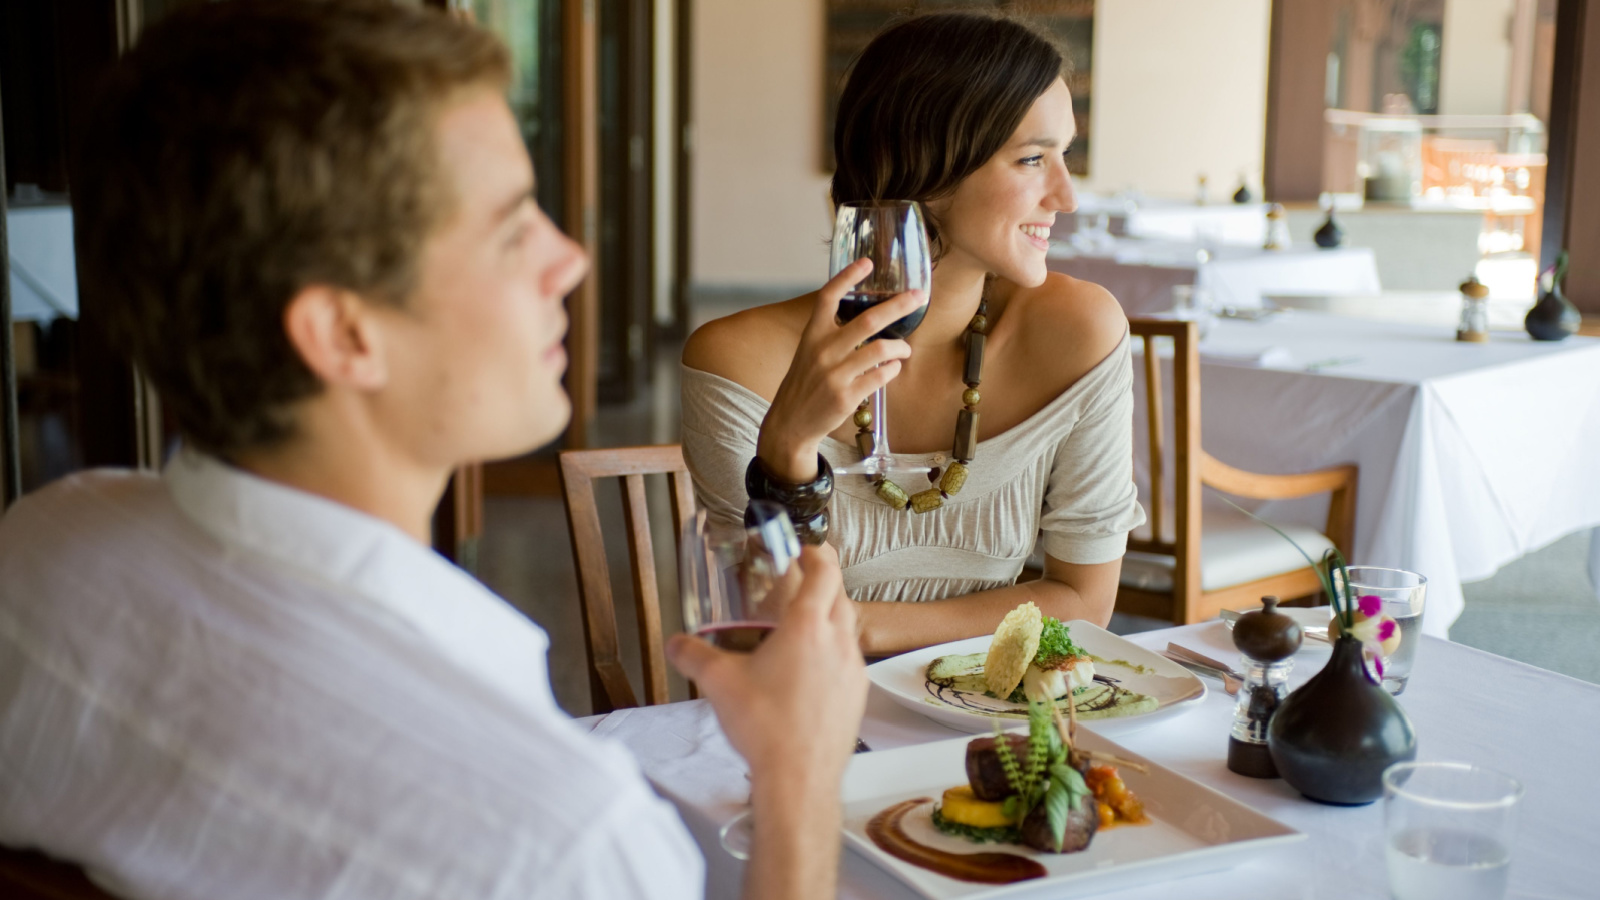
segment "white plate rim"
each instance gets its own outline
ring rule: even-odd
[[[939,656],[962,653],[974,653],[986,649],[993,635],[986,635],[923,648],[880,661],[867,667],[868,678],[897,704],[954,729],[975,733],[989,732],[996,721],[1016,724],[1017,720],[966,710],[939,701],[927,695],[925,673],[928,663]],[[1120,660],[1151,668],[1156,676],[1180,680],[1186,687],[1166,700],[1159,699],[1157,709],[1118,717],[1081,721],[1083,726],[1101,733],[1122,733],[1144,727],[1185,712],[1203,702],[1207,694],[1207,686],[1188,669],[1156,653],[1084,620],[1072,620],[1065,623],[1078,643],[1103,658]],[[1113,666],[1105,672],[1125,680],[1138,678]],[[1098,651],[1108,645],[1117,647],[1112,655]]]

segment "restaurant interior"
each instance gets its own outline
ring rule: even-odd
[[[511,51],[510,105],[538,175],[538,205],[588,254],[593,269],[566,301],[571,422],[558,440],[526,455],[457,468],[433,520],[433,546],[549,634],[549,684],[560,709],[634,751],[656,790],[675,804],[707,856],[707,896],[736,896],[743,868],[729,832],[748,789],[714,774],[739,759],[707,738],[708,707],[662,656],[662,639],[695,626],[685,547],[697,500],[681,447],[684,342],[708,321],[814,292],[834,273],[833,126],[845,77],[874,34],[907,13],[991,6],[1024,15],[1065,49],[1076,137],[1066,158],[1076,204],[1053,219],[1047,268],[1106,288],[1131,322],[1134,489],[1147,522],[1130,535],[1108,634],[1139,652],[1205,690],[1162,697],[1153,725],[1085,720],[1091,737],[1158,766],[1135,790],[1214,793],[1210,824],[1186,822],[1210,857],[1181,844],[1063,875],[1056,896],[1380,896],[1385,882],[1383,807],[1313,805],[1283,783],[1235,775],[1228,743],[1265,671],[1231,621],[1279,595],[1306,637],[1287,685],[1298,688],[1328,660],[1329,581],[1292,543],[1337,549],[1351,566],[1423,576],[1404,623],[1416,675],[1393,699],[1415,725],[1414,756],[1499,769],[1524,785],[1506,897],[1594,897],[1593,835],[1600,832],[1591,755],[1600,724],[1600,170],[1600,2],[1577,0],[411,0],[490,29]],[[78,285],[69,155],[97,77],[153,23],[196,0],[59,0],[5,4],[0,16],[4,167],[3,508],[56,480],[93,467],[160,470],[179,442],[155,388],[99,332],[104,301]],[[926,651],[866,660],[873,681],[857,775],[848,774],[839,897],[966,897],[971,885],[927,874],[851,831],[852,799],[933,789],[894,771],[894,759],[993,724],[920,695]],[[70,883],[11,870],[20,891]],[[1176,821],[1189,798],[1148,803]],[[1042,541],[1020,578],[1044,574]],[[1576,789],[1559,772],[1590,772]]]

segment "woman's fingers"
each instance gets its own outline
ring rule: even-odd
[[[875,335],[895,322],[915,312],[927,302],[927,292],[922,290],[905,291],[870,308],[852,321],[840,327],[839,338],[853,346],[867,341]]]
[[[811,329],[834,325],[839,304],[843,297],[870,274],[873,264],[870,258],[864,257],[847,266],[825,284],[817,293],[817,299],[809,325]]]

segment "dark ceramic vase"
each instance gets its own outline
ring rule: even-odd
[[[1233,202],[1237,204],[1247,204],[1252,202],[1254,198],[1252,193],[1247,186],[1241,182],[1240,186],[1232,196]]]
[[[1414,759],[1418,745],[1412,724],[1399,704],[1369,676],[1359,640],[1347,635],[1335,640],[1331,658],[1322,670],[1284,700],[1272,717],[1268,732],[1268,745],[1276,770],[1287,783],[1314,801],[1340,805],[1364,805],[1382,797],[1381,773],[1393,763]]]
[[[1335,220],[1333,212],[1330,208],[1326,219],[1313,235],[1313,240],[1320,248],[1327,249],[1337,248],[1342,244],[1343,232]]]
[[[1565,298],[1558,286],[1542,294],[1538,303],[1533,306],[1525,317],[1525,329],[1534,340],[1545,341],[1560,341],[1576,332],[1581,322],[1581,315],[1575,306]]]

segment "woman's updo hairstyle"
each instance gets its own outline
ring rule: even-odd
[[[836,166],[830,191],[835,204],[891,199],[927,201],[945,198],[1007,143],[1033,104],[1065,72],[1067,61],[1052,40],[1024,23],[998,14],[965,11],[924,14],[892,24],[871,41],[848,73],[838,107],[833,142]],[[938,223],[925,208],[934,258],[943,256]]]

